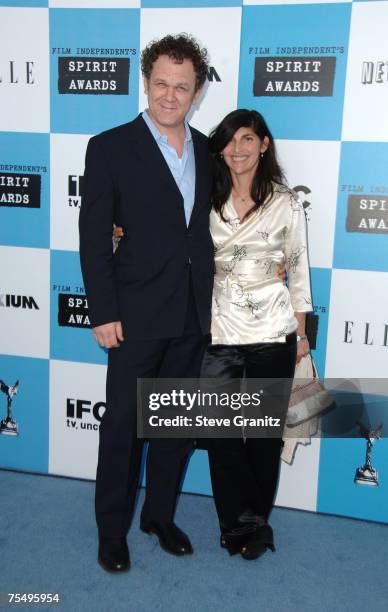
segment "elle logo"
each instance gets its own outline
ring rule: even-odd
[[[388,347],[388,324],[382,325],[382,328],[372,324],[369,322],[365,322],[356,326],[354,321],[345,321],[344,334],[344,342],[349,344],[354,343],[354,334],[357,333],[357,338],[361,338],[363,344],[369,346],[378,345]]]
[[[32,61],[21,62],[9,61],[5,68],[3,72],[0,72],[0,83],[4,83],[17,84],[23,83],[29,85],[33,85],[35,82],[35,80],[33,72],[34,62]]]

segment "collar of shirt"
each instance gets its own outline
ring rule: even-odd
[[[141,114],[144,120],[151,132],[153,136],[157,142],[162,142],[168,145],[168,136],[161,134],[155,124],[150,117],[148,109],[147,109]],[[184,122],[185,130],[185,143],[186,143],[192,140],[191,132],[187,121]]]
[[[175,148],[169,144],[167,136],[162,135],[150,117],[149,112],[143,111],[142,116],[163,156],[183,198],[184,210],[185,211],[186,223],[188,226],[190,219],[192,210],[194,205],[195,191],[195,178],[196,174],[195,167],[195,159],[193,141],[190,129],[186,121],[185,124],[185,139],[181,158],[179,158]]]

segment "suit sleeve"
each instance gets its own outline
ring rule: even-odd
[[[102,151],[97,139],[93,136],[88,144],[85,161],[84,186],[79,222],[80,244],[80,258],[91,323],[93,327],[106,323],[120,320],[114,270],[112,237],[114,213],[115,195],[112,179]]]

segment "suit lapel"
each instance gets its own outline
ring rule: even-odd
[[[145,168],[148,168],[149,181],[159,181],[166,185],[174,194],[179,200],[182,206],[182,211],[184,211],[183,198],[179,189],[164,157],[161,152],[158,145],[140,114],[133,122],[135,129],[135,137],[137,144],[137,153],[141,159]],[[194,204],[189,225],[190,225],[193,218],[197,215],[203,204],[203,194],[209,172],[208,164],[209,162],[206,142],[201,139],[195,130],[191,130],[193,141],[196,177],[195,178],[195,195]]]
[[[195,180],[195,194],[194,205],[191,216],[189,225],[191,224],[192,220],[198,212],[201,206],[203,189],[207,175],[209,171],[207,167],[208,160],[206,144],[204,147],[204,145],[195,131],[191,130],[194,148],[195,164],[196,175]]]
[[[164,157],[160,150],[158,145],[140,114],[134,122],[136,129],[137,151],[138,155],[142,158],[142,162],[146,168],[149,167],[149,181],[160,181],[166,184],[182,202],[183,207],[183,199],[179,189]]]

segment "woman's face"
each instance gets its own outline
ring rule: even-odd
[[[232,138],[222,152],[224,160],[231,172],[238,175],[255,172],[260,160],[260,154],[265,152],[268,147],[269,140],[266,136],[262,141],[250,127],[240,127],[234,134]]]

